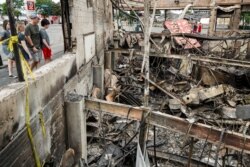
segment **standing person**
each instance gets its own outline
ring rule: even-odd
[[[32,58],[31,54],[27,46],[24,33],[25,29],[25,24],[24,22],[20,22],[17,24],[18,38],[18,45],[20,49],[22,54],[27,62],[29,62]]]
[[[50,40],[47,32],[46,31],[49,27],[50,23],[49,20],[45,19],[44,18],[41,22],[42,29],[41,27],[40,33],[42,40],[42,49],[44,57],[45,63],[47,63],[51,61],[52,51],[51,52]]]
[[[0,41],[3,41],[5,42],[3,42],[2,46],[3,52],[8,58],[8,67],[9,77],[12,78],[17,78],[17,76],[14,76],[13,73],[13,68],[15,61],[14,54],[11,52],[10,51],[8,47],[9,41],[5,41],[4,40],[9,39],[11,35],[9,22],[8,20],[4,20],[3,24],[3,28],[4,30],[0,35]]]
[[[202,25],[199,21],[197,28],[197,32],[200,33],[201,33],[202,29]]]
[[[197,22],[195,20],[193,27],[193,33],[197,33],[197,27],[198,29],[197,25]]]
[[[32,14],[30,17],[31,21],[30,22],[26,27],[25,30],[25,34],[28,47],[30,52],[32,56],[33,61],[31,65],[31,70],[32,70],[36,67],[37,69],[37,67],[40,62],[42,58],[41,43],[40,33],[38,24],[40,19],[36,14]]]

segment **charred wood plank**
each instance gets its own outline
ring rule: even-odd
[[[111,113],[114,115],[121,117],[128,117],[129,119],[136,120],[141,120],[143,112],[144,112],[142,108],[136,107],[134,107],[127,105],[111,102],[103,101],[104,100],[99,100],[95,99],[95,100],[88,99],[86,100],[85,101],[86,109],[94,111],[101,111],[109,113]]]
[[[152,80],[148,79],[149,83],[153,85],[163,92],[170,97],[174,99],[177,99],[181,104],[185,105],[185,101],[184,101],[179,97],[173,93],[170,92],[164,89],[160,86],[154,82]],[[143,77],[145,79],[146,79],[144,75]]]
[[[199,34],[189,33],[174,33],[172,34],[171,35],[171,36],[180,37],[184,37],[196,39],[200,40],[215,41],[231,40],[247,39],[249,39],[250,37],[250,35],[237,36],[231,37],[233,36],[228,37],[224,37],[208,36]],[[164,35],[163,33],[162,35]]]
[[[231,59],[220,58],[214,57],[202,56],[190,55],[190,59],[193,61],[198,62],[204,62],[209,63],[222,64],[226,65],[233,66],[241,67],[250,68],[250,62],[248,61],[237,60]],[[184,55],[170,54],[172,55],[162,54],[153,53],[151,51],[150,56],[155,57],[160,57],[172,59],[186,59],[186,56]],[[129,54],[129,50],[121,49],[114,49],[106,51],[109,52],[113,52],[125,54]],[[139,55],[142,56],[143,54],[143,52],[138,50],[137,52],[135,49],[134,53],[135,55]]]
[[[163,33],[158,33],[152,32],[150,36],[154,39],[156,38],[160,38],[161,40],[162,36],[165,36],[166,38],[175,37],[183,37],[195,39],[199,40],[212,41],[219,41],[232,40],[249,39],[250,37],[250,35],[247,34],[239,36],[231,36],[225,37],[209,36],[200,34],[188,33],[171,33],[173,34],[162,32]],[[129,33],[134,34],[139,34],[143,35],[143,33],[142,32],[130,31],[129,32]]]
[[[224,129],[219,129],[221,128],[214,127],[199,123],[196,123],[190,126],[190,124],[187,120],[177,117],[171,115],[165,114],[159,112],[155,112],[150,115],[149,122],[152,125],[158,126],[164,128],[178,132],[184,133],[189,132],[188,135],[195,138],[200,139],[205,139],[207,138],[209,143],[218,144],[219,141],[220,143],[220,137],[223,132]],[[250,136],[245,136],[239,133],[234,132],[230,131],[225,131],[223,137],[221,140],[221,144],[222,142],[225,146],[225,147],[241,151],[243,151],[249,154],[250,152]]]
[[[250,136],[240,134],[235,132],[229,131],[224,132],[223,138],[220,140],[221,133],[223,132],[223,129],[218,128],[199,123],[195,123],[190,126],[190,124],[187,120],[167,114],[158,112],[152,112],[148,116],[146,120],[149,124],[163,128],[178,132],[183,133],[189,136],[202,140],[206,140],[211,143],[216,144],[220,141],[225,147],[244,152],[250,154]],[[102,100],[97,100],[85,99],[85,105],[86,109],[91,110],[102,111],[110,114],[135,120],[141,120],[143,112],[148,112],[147,108],[138,108],[126,105],[111,102],[107,102]]]

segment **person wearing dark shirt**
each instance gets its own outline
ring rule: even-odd
[[[28,62],[33,59],[32,58],[32,57],[30,52],[27,46],[25,37],[24,33],[25,29],[25,24],[24,22],[20,22],[17,24],[18,38],[18,45],[20,49],[22,54],[27,62]]]
[[[25,35],[27,43],[27,45],[32,56],[33,61],[31,65],[31,66],[32,71],[35,67],[37,67],[40,62],[42,58],[41,41],[39,28],[38,24],[40,19],[36,14],[33,14],[30,16],[31,22],[26,26],[25,31]]]
[[[195,22],[193,26],[193,33],[197,33],[197,22]]]
[[[41,22],[42,29],[41,27],[40,33],[42,40],[42,49],[44,57],[45,63],[47,63],[51,61],[52,51],[51,52],[50,40],[48,34],[46,30],[48,29],[50,24],[49,20],[45,19],[44,18]]]

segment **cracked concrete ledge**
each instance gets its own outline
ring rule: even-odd
[[[70,80],[77,72],[76,67],[76,54],[67,54],[63,56],[63,57],[43,66],[34,72],[35,80],[30,79],[29,94],[29,102],[31,117],[31,119],[36,116],[38,112],[42,111],[43,109],[58,92],[64,88],[64,84]],[[20,83],[16,83],[8,85],[0,89],[0,148],[6,146],[13,136],[21,130],[25,125],[25,106],[26,102],[25,100],[26,94],[25,83],[24,82]]]

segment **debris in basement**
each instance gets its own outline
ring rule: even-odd
[[[187,120],[189,124],[188,131],[180,134],[173,126],[172,131],[150,125],[147,132],[146,151],[152,166],[183,166],[249,166],[250,160],[249,152],[225,146],[222,142],[227,138],[226,133],[230,131],[244,138],[249,138],[250,133],[249,129],[250,81],[250,62],[243,60],[248,56],[242,45],[249,43],[250,36],[246,34],[225,33],[218,37],[206,36],[199,34],[192,34],[191,24],[187,20],[182,19],[178,20],[172,20],[164,22],[166,30],[161,33],[152,33],[151,38],[149,80],[150,86],[149,107],[151,111],[157,111],[181,119]],[[144,106],[145,74],[140,73],[144,54],[143,32],[127,32],[121,29],[114,35],[118,48],[108,50],[107,53],[116,54],[114,69],[105,70],[105,79],[106,101],[115,102],[140,107]],[[130,120],[128,111],[127,119],[111,116],[101,112],[93,116],[98,122],[98,128],[94,128],[96,135],[89,135],[90,142],[88,150],[90,159],[89,166],[131,166],[135,166],[136,162],[137,148],[140,129],[146,122]],[[189,130],[196,124],[207,126],[211,126],[211,129],[219,129],[219,138],[215,143],[211,143],[207,140],[210,135],[209,131],[203,138],[193,138],[194,134],[190,134]],[[196,133],[203,134],[198,128]],[[145,119],[150,119],[150,112]]]

